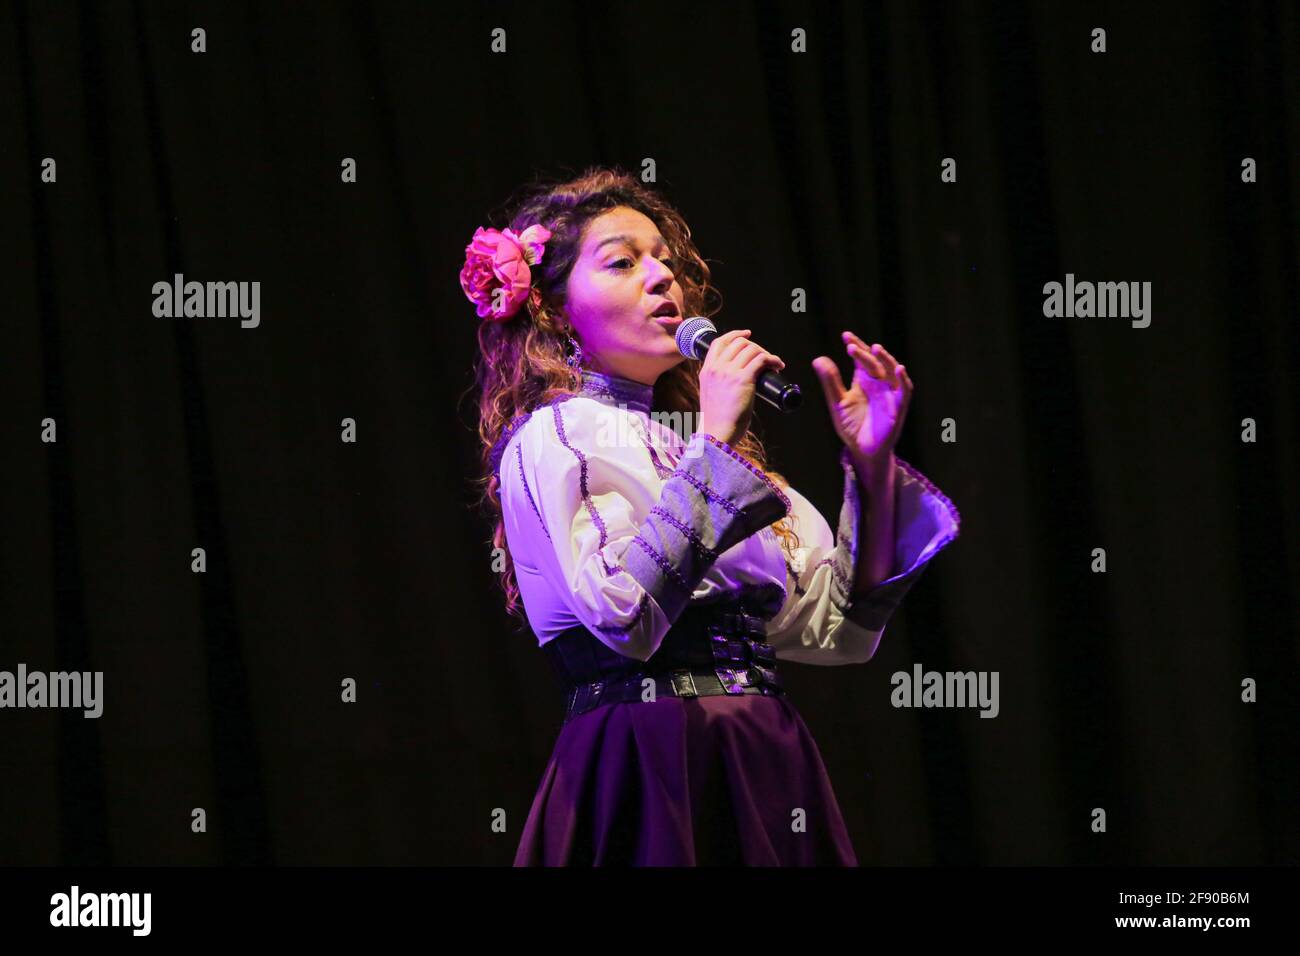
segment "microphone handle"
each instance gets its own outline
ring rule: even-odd
[[[803,399],[798,385],[787,381],[775,370],[766,367],[758,377],[755,387],[756,395],[782,412],[789,413],[800,407]],[[702,361],[707,353],[710,344],[719,334],[713,330],[705,330],[695,338],[694,346],[697,358]]]

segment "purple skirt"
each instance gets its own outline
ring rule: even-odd
[[[720,695],[693,698],[663,697],[653,703],[625,702],[602,705],[571,720],[561,729],[526,821],[513,865],[570,866],[611,865],[664,866],[721,865],[778,866],[859,865],[819,751],[800,714],[784,696]]]

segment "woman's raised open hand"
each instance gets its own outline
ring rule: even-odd
[[[845,388],[837,364],[825,355],[813,360],[813,369],[821,381],[835,431],[857,460],[869,465],[884,461],[892,452],[902,427],[913,390],[913,384],[904,366],[879,344],[868,346],[861,338],[848,330],[842,333],[847,352],[854,362],[853,386]]]

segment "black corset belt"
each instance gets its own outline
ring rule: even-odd
[[[764,620],[745,610],[742,604],[689,605],[669,630],[656,653],[644,662],[616,653],[581,625],[565,631],[541,646],[559,679],[565,698],[564,723],[603,704],[654,700],[661,696],[687,697],[743,694],[780,695],[785,694],[772,647],[763,640],[766,635]]]

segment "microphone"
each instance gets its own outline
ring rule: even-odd
[[[675,338],[679,351],[688,358],[703,360],[710,344],[719,334],[715,325],[707,317],[695,316],[687,319],[678,327]],[[802,398],[799,385],[787,382],[775,369],[765,368],[758,377],[756,383],[756,394],[783,412],[790,412],[801,406]]]

